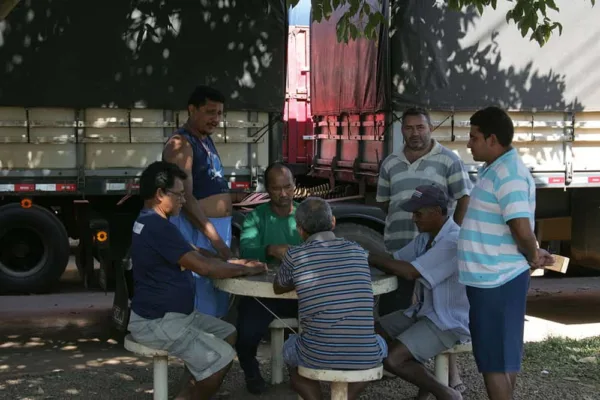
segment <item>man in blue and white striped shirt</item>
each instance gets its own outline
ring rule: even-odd
[[[483,374],[489,398],[493,400],[512,400],[517,375],[521,367],[526,299],[529,285],[530,269],[552,264],[553,258],[543,250],[539,249],[534,232],[536,190],[535,183],[528,169],[521,160],[517,152],[511,145],[514,134],[514,126],[508,114],[500,108],[489,107],[476,112],[470,119],[471,127],[468,146],[471,150],[474,160],[486,162],[478,174],[478,181],[471,194],[471,200],[460,231],[458,246],[460,282],[467,286],[467,294],[470,305],[470,326],[474,355],[479,371]]]

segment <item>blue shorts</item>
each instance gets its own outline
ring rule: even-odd
[[[229,307],[229,294],[214,287],[213,283],[211,279],[192,272],[194,278],[196,294],[195,297],[195,308],[198,312],[215,317],[221,318],[227,314]],[[177,216],[170,218],[170,222],[176,225],[186,240],[198,247],[216,253],[209,239],[196,229],[192,224],[182,213]],[[222,218],[209,218],[220,236],[227,246],[230,246],[232,234],[232,217],[224,217]]]
[[[282,353],[284,362],[287,366],[291,368],[301,367],[313,368],[313,367],[303,362],[300,356],[298,348],[298,343],[299,336],[296,334],[291,334],[284,344]],[[380,335],[376,335],[377,341],[381,350],[381,363],[388,355],[388,347],[386,342]]]
[[[523,351],[523,341],[527,294],[530,280],[530,270],[526,271],[497,288],[479,288],[467,286],[467,295],[470,305],[470,329],[472,340],[473,354],[480,373],[508,373],[520,371]]]

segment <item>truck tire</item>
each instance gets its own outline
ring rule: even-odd
[[[70,246],[67,233],[62,223],[56,216],[46,209],[35,205],[29,208],[22,208],[20,204],[15,203],[0,207],[0,292],[37,293],[48,292],[59,280],[65,270],[69,260]]]
[[[386,251],[382,234],[373,229],[363,225],[348,222],[346,223],[343,222],[336,225],[334,232],[337,237],[342,237],[350,241],[353,241],[359,244],[365,249],[370,252],[384,252]]]

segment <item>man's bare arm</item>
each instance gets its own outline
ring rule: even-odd
[[[274,293],[277,294],[282,294],[290,292],[295,290],[295,287],[293,286],[282,286],[280,285],[276,282],[274,282],[273,287]]]
[[[190,244],[194,250],[201,254],[203,256],[209,258],[221,258],[218,254],[211,252],[205,249],[199,248],[192,243],[190,243]]]
[[[389,256],[370,253],[369,256],[369,263],[384,272],[409,280],[415,280],[421,277],[421,273],[410,263],[403,261],[394,259]]]
[[[208,238],[213,246],[224,260],[232,257],[231,251],[227,246],[219,235],[216,229],[206,216],[199,202],[193,195],[193,179],[192,175],[193,155],[192,147],[184,137],[176,134],[168,142],[163,151],[163,157],[165,161],[173,163],[177,165],[186,172],[188,178],[184,181],[185,197],[186,202],[183,208],[185,214],[193,225]]]
[[[272,257],[280,261],[281,261],[291,246],[287,245],[268,245],[266,248],[266,254],[268,257]]]
[[[530,263],[537,263],[538,259],[538,247],[537,240],[534,233],[531,228],[529,218],[515,218],[507,222],[512,235],[519,249],[525,256]]]
[[[255,275],[263,273],[267,271],[266,264],[257,262],[253,263],[249,266],[240,264],[227,263],[215,258],[207,258],[195,251],[191,251],[180,257],[179,264],[184,268],[193,271],[200,275],[215,279],[222,279],[250,275]]]
[[[468,207],[470,198],[470,197],[466,195],[458,199],[455,211],[453,217],[454,221],[460,226],[462,223]]]

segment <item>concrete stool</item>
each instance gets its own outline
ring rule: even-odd
[[[460,344],[446,351],[439,354],[435,357],[435,361],[434,372],[436,377],[439,381],[447,386],[449,385],[449,358],[451,354],[455,354],[468,352],[472,352],[472,347],[471,343],[463,343],[465,344]]]
[[[311,380],[320,381],[331,382],[331,400],[346,400],[348,397],[348,383],[359,382],[367,382],[381,379],[383,372],[383,366],[381,365],[375,368],[366,370],[326,370],[312,369],[303,367],[299,367],[298,370],[299,375]]]
[[[298,320],[294,318],[288,319],[276,319],[269,325],[271,342],[271,383],[275,385],[283,382],[283,374],[284,364],[282,351],[284,342],[284,330],[287,328],[298,328]]]
[[[135,342],[135,341],[129,333],[124,340],[124,345],[125,349],[140,356],[151,357],[153,358],[153,400],[168,400],[168,351],[156,350]]]

